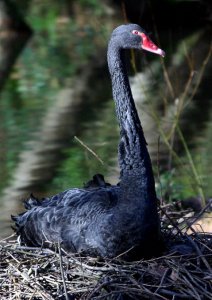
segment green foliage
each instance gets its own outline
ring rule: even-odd
[[[98,0],[79,0],[79,3],[83,6],[81,7],[88,8],[90,10],[92,10],[95,15],[100,16],[103,12],[103,6],[101,5],[100,4]]]
[[[92,121],[80,125],[86,126],[86,130],[83,131],[83,135],[79,137],[83,143],[100,157],[104,164],[102,165],[100,161],[84,147],[75,140],[71,147],[65,151],[66,158],[59,169],[51,185],[55,187],[55,191],[59,191],[62,189],[66,189],[69,187],[82,187],[82,184],[92,179],[93,175],[97,173],[107,174],[109,172],[110,168],[114,166],[114,159],[117,155],[117,147],[118,133],[117,124],[114,115],[111,111],[114,111],[114,105],[113,101],[109,101],[106,105],[99,105],[98,110],[93,118],[96,120],[94,124]]]
[[[156,191],[159,198],[166,202],[170,202],[178,200],[182,200],[190,197],[196,195],[194,192],[196,187],[194,185],[194,181],[193,177],[186,173],[185,170],[180,170],[176,168],[170,169],[172,170],[162,172],[159,177],[156,181]],[[188,164],[187,167],[189,167]]]
[[[202,36],[202,32],[198,32],[185,39],[180,43],[178,43],[177,55],[174,55],[172,59],[172,69],[176,68],[176,74],[179,76],[171,76],[163,61],[162,64],[166,89],[166,92],[162,91],[161,94],[164,101],[164,114],[161,118],[161,112],[156,111],[154,107],[152,110],[152,115],[157,125],[161,140],[168,149],[168,170],[163,172],[159,177],[157,187],[159,195],[168,200],[174,198],[181,199],[189,196],[196,195],[200,196],[203,202],[205,201],[206,187],[203,178],[208,176],[206,170],[203,171],[202,164],[195,153],[195,149],[192,149],[192,145],[189,141],[192,132],[193,136],[193,145],[195,142],[197,150],[198,140],[194,141],[197,136],[197,122],[194,121],[195,117],[194,115],[186,120],[186,116],[189,115],[187,111],[194,112],[193,106],[199,105],[193,100],[197,97],[204,97],[204,93],[201,93],[200,86],[203,80],[207,81],[207,68],[212,52],[212,46],[209,44],[201,63],[199,66],[195,66],[195,60],[193,59],[191,49],[204,42]],[[198,70],[196,76],[193,74]],[[181,73],[183,76],[179,77]]]

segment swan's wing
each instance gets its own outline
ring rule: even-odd
[[[96,227],[110,212],[112,208],[116,205],[119,191],[119,187],[115,186],[86,189],[72,189],[65,191],[50,198],[46,198],[41,201],[31,196],[25,205],[29,210],[22,214],[12,218],[16,223],[17,233],[21,236],[21,240],[26,244],[36,246],[42,245],[43,241],[58,242],[63,242],[72,251],[78,251],[82,248],[85,248],[85,240],[89,233],[90,232],[95,232]]]

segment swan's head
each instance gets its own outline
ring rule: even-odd
[[[126,25],[122,25],[118,27],[112,32],[111,39],[119,48],[128,49],[143,49],[150,52],[160,55],[163,57],[165,56],[165,52],[154,44],[148,36],[144,29],[142,29],[139,25],[135,24],[128,24]]]

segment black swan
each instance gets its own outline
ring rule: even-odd
[[[118,153],[120,168],[120,184],[113,186],[106,184],[102,175],[97,175],[83,188],[73,188],[41,201],[32,196],[25,202],[26,212],[12,218],[16,223],[16,230],[22,243],[32,246],[41,246],[47,242],[54,243],[60,243],[65,250],[71,252],[80,252],[88,255],[112,258],[125,253],[125,258],[136,254],[147,255],[154,252],[160,239],[160,229],[154,180],[151,163],[142,129],[131,92],[125,64],[125,49],[143,49],[164,56],[164,52],[153,43],[142,28],[134,23],[117,27],[113,32],[110,39],[108,49],[108,63],[112,81],[113,96],[116,104],[116,112],[120,128],[120,140]]]

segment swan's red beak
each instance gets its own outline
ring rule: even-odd
[[[165,56],[165,52],[161,49],[156,46],[147,35],[142,32],[141,34],[139,31],[139,34],[142,38],[142,49],[143,49],[150,52],[157,54],[163,57]]]

